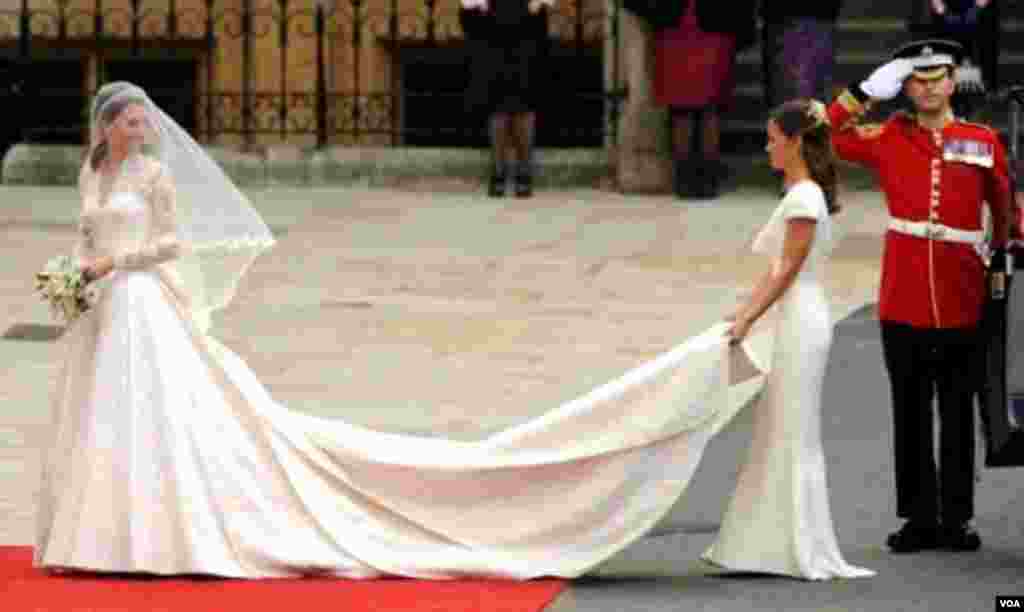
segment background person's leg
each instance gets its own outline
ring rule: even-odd
[[[673,153],[673,193],[680,198],[686,198],[692,196],[692,188],[696,171],[691,162],[691,156],[694,122],[694,114],[693,110],[671,107],[670,112],[672,149]]]
[[[492,169],[488,192],[491,197],[500,197],[504,195],[508,174],[508,163],[507,152],[510,144],[511,120],[509,113],[495,112],[490,116],[490,136],[492,151]]]
[[[515,192],[518,197],[528,197],[532,195],[534,168],[534,149],[536,114],[531,111],[515,113],[513,119],[514,145],[517,160],[514,177],[515,181]]]
[[[709,106],[700,112],[700,147],[701,155],[697,179],[696,192],[697,197],[711,199],[719,196],[719,179],[721,171],[720,150],[720,116],[717,107]]]

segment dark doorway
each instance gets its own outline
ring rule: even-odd
[[[24,71],[20,69],[20,65],[11,58],[0,58],[0,108],[8,110],[9,117],[13,118],[24,117],[25,92]],[[0,161],[8,149],[22,139],[23,122],[19,120],[11,120],[0,123]]]
[[[600,48],[578,47],[573,44],[555,45],[550,58],[551,70],[551,93],[537,115],[537,145],[541,147],[571,148],[576,147],[602,147],[604,143],[605,115],[604,70]]]
[[[155,104],[177,122],[190,134],[194,136],[197,124],[196,109],[196,87],[198,64],[197,59],[161,59],[140,58],[136,59],[108,60],[105,64],[105,81],[128,81],[142,87]]]
[[[466,113],[463,97],[468,85],[468,64],[463,47],[404,47],[400,54],[402,98],[402,142],[407,146],[454,147],[487,147],[487,136],[480,118]],[[602,59],[599,49],[585,48],[556,44],[548,61],[550,69],[550,86],[537,114],[537,147],[602,147],[604,142],[605,112],[604,79]]]
[[[443,147],[484,147],[487,142],[483,126],[465,112],[464,95],[469,83],[468,62],[462,47],[419,47],[407,46],[400,51],[402,136],[401,144],[408,146]]]
[[[14,101],[19,108],[12,116],[17,117],[21,127],[18,139],[28,142],[44,144],[80,144],[84,142],[88,100],[84,87],[84,61],[80,58],[58,59],[33,58],[12,66],[13,74],[17,74],[20,87]]]

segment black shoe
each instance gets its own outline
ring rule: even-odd
[[[694,181],[694,169],[688,160],[684,159],[676,159],[673,163],[673,172],[672,181],[673,193],[677,198],[685,199],[690,196],[691,185]]]
[[[917,521],[907,521],[900,530],[889,535],[885,543],[893,553],[911,553],[920,551],[937,549],[940,545],[940,530],[937,524]]]
[[[706,200],[713,200],[718,197],[719,187],[722,179],[721,170],[717,161],[712,161],[706,160],[700,167],[700,188],[697,194],[698,197]]]
[[[491,175],[488,187],[488,196],[494,198],[499,198],[505,196],[506,184],[506,175],[504,174],[495,173]]]
[[[532,186],[533,180],[532,172],[527,169],[521,169],[516,174],[514,184],[515,192],[515,196],[519,198],[530,198],[533,194]]]
[[[698,199],[713,199],[718,197],[719,193],[719,170],[717,162],[704,160],[697,165],[694,180],[695,185],[694,194]]]
[[[942,547],[948,550],[963,552],[968,552],[977,551],[981,546],[981,541],[980,537],[973,527],[969,523],[965,522],[949,526],[944,526],[942,530]]]

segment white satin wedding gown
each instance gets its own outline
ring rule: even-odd
[[[116,266],[98,306],[78,319],[64,334],[65,364],[55,395],[52,435],[44,457],[34,564],[47,568],[256,578],[324,574],[360,578],[391,575],[438,579],[469,575],[524,579],[541,576],[578,576],[638,539],[666,514],[688,483],[709,440],[743,403],[729,397],[730,383],[747,354],[727,347],[722,323],[582,397],[555,408],[540,417],[473,443],[379,432],[289,411],[274,401],[243,361],[196,327],[164,264],[177,256],[173,190],[156,166],[148,169],[116,185],[103,205],[92,182],[83,182],[83,254],[115,256]]]
[[[821,406],[822,388],[833,331],[827,296],[818,276],[833,245],[833,228],[823,192],[817,184],[808,180],[793,184],[755,240],[753,250],[779,261],[789,218],[816,219],[816,230],[811,249],[794,283],[779,300],[770,370],[757,403],[753,405],[754,431],[747,458],[740,473],[716,539],[702,557],[709,562],[732,570],[778,574],[813,580],[872,576],[875,572],[848,564],[840,554],[831,516],[821,435]]]

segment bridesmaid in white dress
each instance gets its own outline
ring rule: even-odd
[[[811,580],[871,576],[874,572],[847,564],[839,550],[832,523],[821,434],[822,387],[833,331],[828,302],[818,274],[834,243],[830,215],[837,212],[835,160],[824,106],[815,101],[803,99],[785,103],[772,114],[767,126],[770,165],[784,174],[785,196],[755,240],[753,251],[772,257],[772,267],[761,279],[746,304],[737,310],[730,333],[735,343],[745,338],[752,324],[774,304],[778,307],[771,368],[759,400],[753,407],[755,433],[716,540],[702,558],[730,570],[784,575]]]
[[[81,174],[83,236],[78,251],[90,276],[105,286],[99,304],[70,325],[63,337],[64,367],[55,392],[53,424],[44,457],[34,564],[55,571],[78,570],[164,574],[204,574],[249,578],[327,574],[356,578],[395,575],[437,579],[471,575],[513,578],[580,575],[641,537],[667,513],[690,481],[706,445],[744,403],[743,389],[733,386],[746,349],[729,346],[724,322],[583,396],[523,424],[475,442],[382,433],[289,411],[275,402],[242,360],[208,336],[209,313],[227,304],[246,268],[273,240],[261,218],[200,147],[135,85],[115,82],[102,88],[93,107],[92,148]]]

